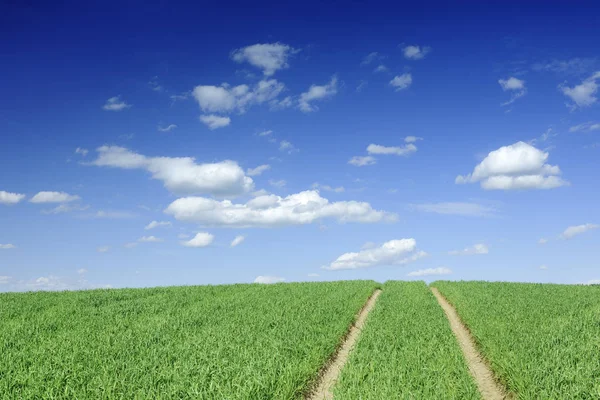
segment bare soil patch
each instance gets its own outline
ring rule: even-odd
[[[338,379],[342,369],[348,359],[349,355],[359,336],[369,313],[373,308],[379,295],[381,294],[381,290],[377,289],[366,302],[365,305],[358,314],[353,325],[350,328],[343,342],[338,350],[322,370],[319,375],[319,379],[315,386],[315,389],[308,394],[305,398],[308,400],[329,400],[333,399],[333,389]]]
[[[467,327],[463,324],[454,308],[443,296],[436,288],[431,288],[432,291],[446,315],[450,323],[451,328],[462,350],[470,372],[473,377],[484,400],[496,400],[509,399],[513,398],[497,381],[487,362],[482,356],[477,349],[474,341]]]

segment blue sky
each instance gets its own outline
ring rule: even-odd
[[[244,8],[197,5],[195,10],[161,2],[150,6],[131,1],[94,8],[77,3],[51,7],[33,2],[27,7],[12,4],[0,18],[3,32],[0,72],[4,78],[0,112],[0,291],[286,281],[357,279],[473,279],[573,283],[586,283],[600,279],[600,207],[600,51],[595,17],[600,10],[590,2],[573,6],[564,1],[550,4],[478,4],[379,7],[372,3],[345,7],[304,2],[300,5],[265,4]]]

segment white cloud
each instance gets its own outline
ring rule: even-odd
[[[11,280],[12,278],[9,276],[0,276],[0,284],[8,284]]]
[[[158,80],[158,76],[154,76],[148,83],[149,87],[150,85],[151,90],[158,92],[162,92],[164,91],[164,87],[159,84]]]
[[[261,80],[251,88],[245,84],[232,87],[226,83],[220,86],[204,85],[200,85],[195,87],[192,94],[203,112],[216,113],[229,113],[235,111],[242,113],[246,111],[251,106],[265,103],[274,99],[285,89],[285,85],[274,79],[268,80]]]
[[[210,130],[213,130],[225,127],[230,125],[231,119],[228,117],[220,116],[213,114],[207,115],[201,115],[199,118],[201,122],[207,125]]]
[[[364,80],[361,80],[357,86],[355,90],[357,91],[355,92],[361,92],[364,88],[368,86],[368,82]]]
[[[600,228],[600,225],[590,223],[586,223],[586,224],[575,226],[571,226],[566,229],[561,235],[562,240],[563,239],[569,239],[589,231],[592,230]]]
[[[334,187],[327,185],[323,185],[318,183],[314,183],[311,187],[314,189],[326,191],[330,191],[338,193],[341,193],[345,191],[345,188],[342,186],[338,187]]]
[[[286,152],[289,154],[300,151],[292,144],[292,143],[286,140],[282,140],[280,143],[279,148],[280,151]]]
[[[420,276],[443,275],[447,275],[452,273],[452,270],[448,268],[444,267],[440,267],[438,268],[434,268],[422,269],[414,271],[408,272],[407,276],[415,277]]]
[[[43,215],[44,214],[58,214],[65,213],[73,211],[83,211],[88,209],[91,207],[88,205],[84,205],[68,203],[64,203],[59,205],[54,208],[47,210],[42,210]]]
[[[514,77],[510,77],[506,80],[502,79],[498,80],[498,82],[504,91],[515,90],[521,90],[525,89],[525,81]]]
[[[539,269],[544,270],[548,269],[549,268],[545,265],[541,265],[539,268]]]
[[[0,244],[0,249],[12,249],[16,248],[16,246],[12,244]]]
[[[378,73],[383,72],[387,72],[390,70],[385,65],[381,64],[375,68],[373,72]]]
[[[88,270],[84,268],[81,268],[76,271],[79,275],[83,275],[88,272]]]
[[[412,143],[416,142],[420,140],[423,140],[423,138],[414,136],[406,136],[404,140],[407,143]]]
[[[232,241],[230,245],[230,247],[235,247],[242,243],[245,239],[245,236],[241,235],[237,235]]]
[[[140,238],[139,237],[138,242],[143,243],[150,243],[163,242],[163,239],[158,238],[154,236],[144,236]]]
[[[252,176],[256,176],[260,175],[271,168],[270,165],[266,164],[255,167],[255,168],[248,168],[245,175]]]
[[[408,59],[415,60],[423,59],[431,50],[431,48],[426,46],[422,47],[414,45],[408,45],[410,46],[406,46],[402,49],[403,51],[404,57]]]
[[[270,180],[268,181],[271,186],[279,187],[280,188],[285,186],[286,185],[286,181],[284,180]]]
[[[535,71],[548,71],[558,73],[562,73],[578,75],[586,73],[594,67],[597,63],[597,59],[593,58],[574,58],[567,60],[555,60],[537,63],[532,65],[532,69]]]
[[[288,58],[299,51],[286,44],[277,42],[268,44],[257,44],[234,50],[231,54],[231,58],[238,63],[246,62],[262,70],[265,76],[272,76],[276,71],[290,67],[288,66]]]
[[[337,92],[337,78],[334,74],[329,83],[325,85],[316,85],[314,84],[309,87],[308,91],[301,94],[299,100],[298,106],[301,111],[306,112],[310,112],[317,111],[318,107],[312,104],[312,102],[325,99],[334,96]]]
[[[548,240],[544,238],[540,238],[538,241],[538,244],[543,245],[545,245],[548,241]]]
[[[412,83],[413,79],[412,80],[412,75],[409,73],[404,73],[404,74],[396,76],[389,82],[390,85],[395,88],[396,91],[400,91],[408,88]]]
[[[596,71],[593,75],[586,79],[581,84],[571,88],[563,84],[559,85],[559,88],[563,94],[570,98],[575,103],[569,106],[573,109],[579,107],[588,107],[594,104],[597,100],[598,84],[597,80],[600,80],[600,71]]]
[[[0,204],[9,205],[17,204],[21,201],[26,197],[25,194],[14,193],[5,191],[0,191]]]
[[[169,132],[177,128],[177,125],[175,124],[171,124],[165,127],[158,126],[158,131],[163,132]]]
[[[464,176],[457,176],[455,181],[457,184],[481,182],[481,187],[488,190],[542,189],[551,189],[569,184],[558,176],[561,172],[558,166],[546,164],[549,154],[523,142],[518,142],[509,146],[504,146],[489,153],[481,163],[477,165],[471,174]]]
[[[123,246],[127,248],[132,248],[136,247],[139,243],[135,242],[129,242],[131,243],[127,243]]]
[[[495,208],[475,203],[463,202],[443,202],[439,203],[434,203],[414,204],[409,207],[418,211],[434,213],[445,215],[457,215],[464,216],[483,217],[495,215],[497,211]]]
[[[417,147],[414,144],[410,143],[404,146],[390,147],[374,144],[370,144],[367,148],[368,154],[393,155],[406,156],[417,151]]]
[[[162,226],[170,226],[173,224],[169,221],[152,221],[143,229],[148,230],[149,230]]]
[[[363,166],[372,165],[376,163],[376,159],[374,157],[370,156],[354,156],[347,162],[350,164],[356,166]]]
[[[427,255],[427,253],[417,250],[415,238],[394,240],[386,242],[379,247],[367,249],[357,252],[346,253],[340,256],[329,265],[322,267],[323,269],[332,270],[354,269],[385,265],[402,265],[414,261]]]
[[[600,279],[592,279],[594,280],[590,280],[585,283],[588,285],[600,285]]]
[[[281,277],[273,276],[258,276],[254,281],[254,283],[265,284],[272,284],[284,282],[286,279]]]
[[[271,130],[267,130],[265,131],[259,132],[257,135],[261,137],[270,136],[272,135],[273,131]]]
[[[361,66],[366,65],[368,65],[374,62],[383,58],[385,58],[378,53],[379,52],[373,52],[365,56],[365,57],[361,63]]]
[[[131,151],[125,148],[116,146],[103,146],[97,149],[99,156],[91,165],[130,169],[144,169],[152,174],[152,178],[162,181],[165,187],[172,192],[187,194],[198,194],[209,193],[219,196],[229,196],[242,194],[253,190],[254,184],[253,179],[245,175],[244,171],[236,162],[228,160],[216,163],[197,164],[193,157],[148,157]]]
[[[128,211],[103,210],[98,210],[97,212],[88,216],[92,218],[105,219],[124,219],[133,218],[137,215]]]
[[[186,197],[175,200],[167,208],[165,212],[179,220],[209,226],[246,228],[253,227],[275,227],[308,224],[329,218],[342,222],[352,222],[373,223],[383,221],[395,221],[398,216],[386,212],[374,210],[369,203],[353,201],[332,202],[320,196],[317,191],[305,191],[284,197],[273,195],[258,196],[245,203],[234,204],[229,200],[218,201],[213,199],[198,197]]]
[[[600,130],[600,123],[596,122],[587,122],[571,127],[570,126],[569,132],[580,132],[578,131],[584,132],[588,132],[593,131]]]
[[[87,149],[78,147],[75,150],[75,154],[79,154],[83,156],[84,158],[88,153],[89,151]]]
[[[97,248],[97,252],[101,253],[105,253],[109,251],[110,249],[110,247],[108,246],[102,246]]]
[[[32,203],[65,203],[75,201],[80,199],[80,197],[76,195],[71,195],[65,192],[41,191],[31,198],[30,201]]]
[[[269,103],[270,109],[273,111],[278,110],[282,110],[291,107],[294,103],[294,99],[290,96],[288,96],[280,100],[276,99],[271,100]]]
[[[511,104],[519,98],[524,96],[527,92],[525,85],[525,81],[514,77],[510,77],[506,80],[502,79],[498,80],[498,84],[499,83],[503,91],[511,91],[512,93],[511,98],[507,101],[501,104],[503,106]]]
[[[452,255],[478,255],[487,254],[489,253],[489,249],[487,245],[483,244],[476,244],[472,246],[470,246],[462,250],[459,250],[451,251],[447,254]]]
[[[209,246],[214,240],[214,235],[206,232],[198,232],[191,240],[187,241],[181,242],[182,245],[187,247],[200,248]]]
[[[132,105],[126,103],[120,99],[120,96],[116,96],[108,99],[104,106],[102,108],[107,111],[120,111],[131,107]]]
[[[318,277],[321,276],[317,273],[310,273],[309,272],[308,277]]]

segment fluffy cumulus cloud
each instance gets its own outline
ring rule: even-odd
[[[282,140],[280,143],[279,148],[279,150],[283,152],[288,152],[286,153],[291,154],[299,151],[292,143],[286,140]]]
[[[384,243],[380,246],[363,250],[359,252],[352,252],[343,254],[330,264],[321,268],[329,270],[336,270],[355,269],[386,265],[402,265],[414,261],[427,255],[424,251],[417,250],[416,239],[404,239],[392,240]]]
[[[235,237],[230,244],[230,247],[235,247],[242,243],[245,240],[245,236],[241,235],[239,235]]]
[[[169,221],[152,221],[143,229],[148,230],[150,230],[158,227],[165,226],[170,226],[173,224]]]
[[[182,245],[186,247],[199,248],[206,247],[210,245],[214,240],[214,235],[206,232],[198,232],[193,238],[188,241],[181,242]]]
[[[262,165],[260,165],[254,168],[251,168],[247,169],[246,174],[249,176],[256,176],[260,175],[271,168],[270,165],[266,164]]]
[[[8,284],[11,280],[12,278],[9,276],[0,275],[0,285],[4,284]]]
[[[288,61],[291,56],[299,51],[286,44],[278,43],[256,44],[235,50],[231,52],[231,58],[238,63],[247,62],[253,66],[262,70],[265,76],[272,76],[276,71],[290,67]]]
[[[374,157],[370,156],[353,156],[348,162],[349,164],[360,167],[365,166],[372,165],[376,163],[376,159]]]
[[[600,122],[588,122],[570,127],[569,132],[583,132],[600,131]]]
[[[454,215],[478,217],[484,217],[496,215],[497,210],[492,207],[482,205],[477,203],[461,202],[441,202],[439,203],[434,203],[414,204],[410,206],[410,208],[418,211],[441,214],[444,215]]]
[[[408,45],[410,46],[404,46],[402,50],[405,58],[412,60],[419,60],[424,58],[431,50],[431,48],[426,46]]]
[[[118,146],[103,146],[97,149],[99,157],[90,165],[127,169],[142,169],[152,173],[152,178],[162,181],[165,187],[172,192],[186,194],[199,194],[208,193],[219,196],[229,196],[242,194],[251,191],[254,187],[253,181],[236,162],[228,160],[216,163],[197,164],[193,157],[148,157]]]
[[[487,254],[489,253],[489,249],[487,245],[483,244],[475,244],[475,245],[467,247],[462,250],[457,250],[451,251],[447,254],[452,255],[480,255]]]
[[[209,114],[207,115],[202,115],[199,117],[200,121],[204,124],[211,130],[222,128],[230,125],[231,121],[230,117],[225,116],[221,116],[213,114]]]
[[[600,225],[589,223],[588,223],[580,225],[568,227],[561,235],[562,240],[563,239],[570,239],[578,235],[582,234],[586,232],[600,228]]]
[[[254,281],[254,283],[265,284],[271,284],[280,283],[285,281],[285,278],[280,277],[276,276],[258,276]]]
[[[133,105],[128,104],[120,99],[120,96],[116,96],[108,99],[102,108],[107,111],[121,111],[125,109],[129,108]]]
[[[373,154],[378,155],[393,155],[406,156],[413,153],[417,151],[417,147],[411,143],[409,143],[403,146],[390,146],[390,147],[374,144],[370,144],[367,148],[368,154],[373,155]]]
[[[17,204],[21,201],[26,197],[25,194],[14,193],[5,191],[0,191],[0,204],[9,205]]]
[[[396,76],[389,82],[389,85],[395,88],[396,91],[401,91],[408,88],[412,83],[413,82],[412,75],[409,73],[404,73],[404,74]]]
[[[71,195],[65,192],[41,191],[32,197],[29,201],[32,203],[65,203],[75,201],[80,199],[80,197],[76,195]]]
[[[385,57],[377,52],[373,52],[366,55],[361,63],[361,66],[368,65],[369,65],[378,60],[385,58]]]
[[[524,96],[527,92],[525,85],[525,81],[514,77],[510,77],[506,79],[502,79],[498,80],[498,84],[499,83],[503,91],[508,91],[512,93],[511,98],[507,101],[501,104],[503,106],[510,105],[519,98]]]
[[[166,208],[165,212],[182,221],[197,223],[206,226],[246,228],[253,227],[275,227],[308,224],[325,219],[334,219],[340,222],[349,222],[372,223],[383,221],[396,221],[396,215],[373,209],[369,203],[353,201],[332,202],[320,196],[317,191],[305,191],[284,197],[273,195],[261,195],[241,204],[233,203],[229,200],[218,201],[213,199],[198,197],[186,197],[175,200]]]
[[[569,87],[564,84],[559,85],[559,88],[563,94],[571,99],[573,103],[568,106],[573,109],[580,107],[589,107],[597,102],[598,82],[600,79],[600,71],[596,71],[593,75],[586,79],[580,84],[573,87]]]
[[[285,85],[273,79],[261,80],[252,87],[244,84],[232,87],[226,83],[220,86],[204,85],[196,86],[193,90],[192,94],[203,112],[212,113],[229,113],[235,111],[242,113],[252,106],[262,104],[274,99],[285,89]]]
[[[546,163],[550,154],[523,142],[518,142],[511,145],[502,147],[489,153],[481,163],[477,165],[472,173],[465,176],[457,176],[455,182],[459,184],[479,182],[482,188],[489,190],[541,189],[550,189],[566,185],[569,183],[558,176],[561,172],[558,166],[554,166]]]
[[[434,268],[422,269],[414,271],[409,272],[406,276],[417,277],[425,276],[440,275],[448,275],[452,273],[451,269],[444,267],[440,267],[438,268]]]
[[[330,81],[330,82],[324,85],[311,85],[307,92],[302,93],[298,101],[298,106],[301,111],[306,112],[310,112],[317,111],[318,107],[311,103],[322,100],[329,98],[333,96],[337,93],[337,77],[333,76]]]
[[[12,244],[0,244],[0,249],[7,250],[16,248],[16,246]]]

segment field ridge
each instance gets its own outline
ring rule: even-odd
[[[484,400],[500,400],[513,398],[499,383],[485,358],[481,354],[477,348],[474,339],[466,326],[462,321],[454,307],[450,303],[434,286],[431,290],[448,318],[451,328],[458,342],[463,353],[470,372]]]
[[[319,373],[319,377],[314,386],[313,390],[309,392],[305,398],[308,400],[328,400],[333,399],[333,389],[346,362],[365,324],[368,315],[374,307],[378,298],[382,291],[381,289],[376,289],[359,312],[354,322],[350,327],[341,344]]]

